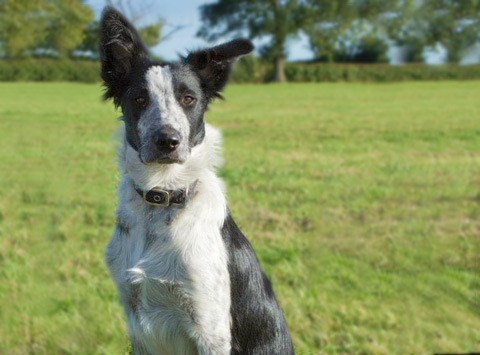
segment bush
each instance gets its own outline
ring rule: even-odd
[[[386,64],[337,64],[315,63],[286,63],[285,70],[287,80],[293,82],[388,82],[430,80],[467,80],[480,79],[480,65],[470,65],[466,66],[452,65],[433,66],[422,64],[410,64],[398,66],[393,66]],[[30,59],[18,61],[0,60],[0,81],[61,81],[96,82],[100,81],[100,67],[98,62],[82,60]],[[273,76],[273,64],[248,55],[239,60],[232,74],[232,81],[236,83],[261,83],[268,82]]]
[[[91,82],[98,82],[100,79],[100,68],[98,62],[82,60],[66,60],[44,59],[31,59],[18,61],[0,60],[0,81],[66,81]]]
[[[293,82],[390,82],[407,81],[430,80],[469,80],[480,79],[480,65],[470,65],[466,66],[452,65],[444,65],[436,66],[421,64],[410,64],[397,66],[393,66],[388,64],[337,64],[315,63],[286,63],[285,72],[288,81]],[[240,83],[261,83],[268,82],[272,76],[273,69],[273,65],[265,62],[253,57],[245,57],[240,60],[232,76],[233,82]]]
[[[246,56],[239,59],[239,60],[236,64],[231,78],[232,82],[239,83],[260,83],[265,82],[268,75],[270,75],[271,71],[268,65],[256,57],[252,56]]]
[[[421,64],[411,64],[398,66],[394,66],[386,64],[335,64],[313,63],[309,64],[299,63],[289,63],[286,68],[286,72],[287,80],[293,82],[308,82],[312,81],[319,82],[337,82],[341,81],[354,82],[390,82],[424,80],[469,80],[480,79],[480,65],[470,65],[466,66],[454,65],[446,65],[436,66]]]

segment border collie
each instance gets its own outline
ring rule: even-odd
[[[204,122],[204,114],[209,104],[226,84],[232,65],[236,58],[252,51],[253,47],[249,40],[239,39],[211,48],[192,52],[175,64],[153,62],[149,60],[147,51],[134,27],[115,9],[109,7],[104,10],[101,22],[101,75],[106,88],[105,99],[111,99],[122,109],[124,126],[119,154],[121,181],[118,190],[119,205],[116,214],[117,221],[114,233],[106,249],[105,260],[116,286],[125,312],[133,354],[294,354],[292,342],[281,310],[275,298],[270,282],[262,271],[252,247],[235,223],[227,206],[223,184],[214,171],[220,162],[218,151],[220,132]]]

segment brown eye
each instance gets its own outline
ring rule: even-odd
[[[145,97],[141,96],[135,99],[136,104],[141,107],[145,107],[147,104],[147,99]]]
[[[193,103],[196,99],[193,97],[188,95],[184,97],[182,102],[183,102],[184,105],[189,105]]]

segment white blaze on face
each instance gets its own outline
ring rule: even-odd
[[[188,148],[188,141],[190,130],[189,121],[182,108],[178,102],[175,93],[173,83],[173,76],[169,66],[153,66],[147,71],[146,76],[147,87],[150,98],[150,102],[146,111],[142,115],[139,126],[141,135],[147,131],[151,130],[153,126],[160,128],[166,124],[179,132],[181,137],[181,145],[178,149],[182,151]]]

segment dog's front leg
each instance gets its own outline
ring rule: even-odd
[[[203,301],[203,307],[197,308],[191,326],[188,330],[190,337],[196,345],[199,355],[219,355],[230,354],[231,350],[230,307],[230,303],[228,299],[229,294],[222,295],[223,292],[219,292],[214,298],[206,297]]]
[[[205,313],[201,312],[197,313],[193,321],[187,329],[189,336],[196,346],[199,355],[221,355],[230,354],[231,350],[231,343],[230,320],[229,314],[226,314],[217,308],[216,312]]]
[[[203,279],[203,292],[200,292],[195,300],[192,323],[188,330],[190,337],[196,345],[199,354],[204,355],[219,355],[230,354],[231,348],[230,309],[230,291],[228,275],[221,275],[227,270],[217,270],[216,274],[221,276],[218,278],[213,278],[209,280]],[[205,291],[210,289],[210,293]]]
[[[197,348],[199,355],[225,355],[230,354],[231,350],[230,337],[229,335],[225,337],[220,336],[211,334],[212,335],[201,336],[196,338]]]

